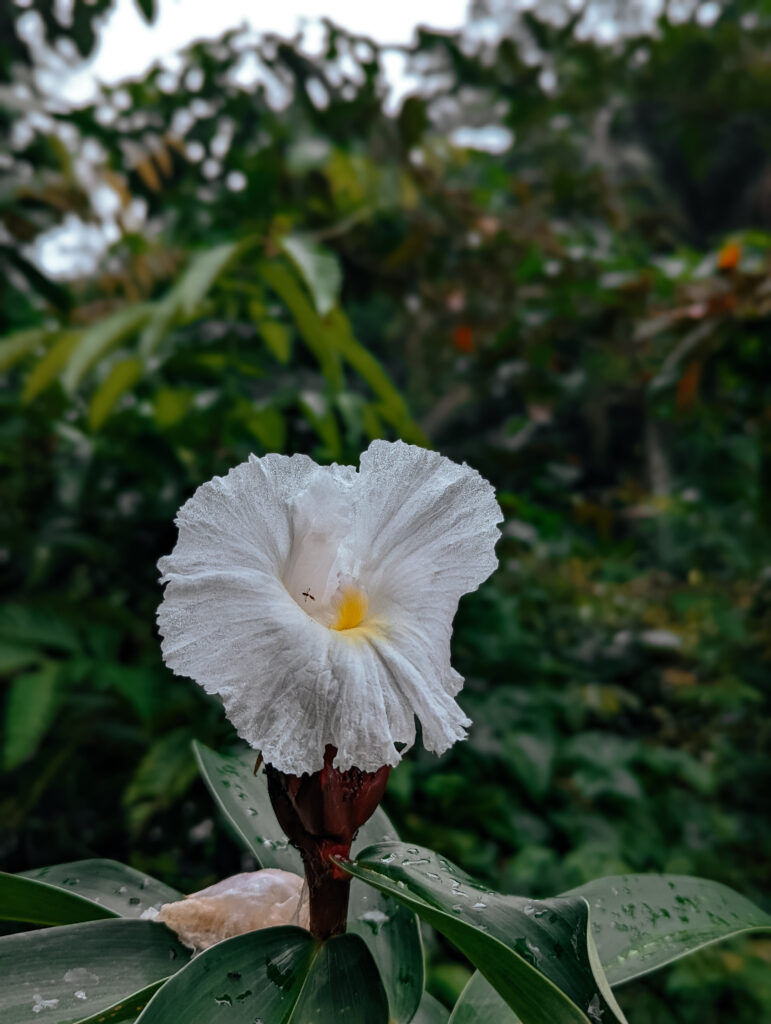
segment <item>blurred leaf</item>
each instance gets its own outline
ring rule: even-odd
[[[10,685],[6,700],[3,734],[2,764],[6,770],[14,769],[34,755],[53,722],[60,702],[60,669],[58,663],[48,661],[37,670],[17,676]]]
[[[22,402],[29,402],[52,385],[59,376],[79,341],[81,337],[81,332],[67,331],[53,337],[52,342],[42,359],[34,365],[26,379],[22,393]]]
[[[46,329],[32,328],[15,332],[0,339],[0,373],[4,373],[29,354],[33,352],[48,339],[49,333]]]
[[[303,293],[296,280],[286,267],[277,262],[262,262],[257,269],[258,275],[273,289],[286,306],[292,316],[305,343],[318,362],[322,373],[329,387],[334,391],[339,391],[343,385],[343,376],[339,356],[329,338],[324,323]]]
[[[176,425],[182,421],[189,411],[195,396],[194,392],[188,389],[160,387],[154,397],[155,419],[158,429],[165,430]]]
[[[45,609],[19,604],[0,604],[0,637],[5,638],[16,644],[28,644],[38,646],[43,649],[50,648],[61,651],[78,652],[81,646],[77,633],[73,627],[58,615]]]
[[[177,321],[190,320],[199,312],[199,308],[218,277],[253,241],[224,243],[194,255],[180,278],[163,299],[153,305],[140,339],[140,354],[144,360],[152,355]]]
[[[259,318],[256,322],[258,330],[268,348],[279,363],[287,366],[291,357],[291,335],[286,326],[278,322]]]
[[[244,416],[244,422],[247,429],[256,437],[267,452],[274,452],[284,450],[286,439],[286,421],[281,411],[272,405],[265,405],[260,407],[254,407]]]
[[[320,1024],[337,1024],[341,1021],[371,1024],[388,1024],[388,1005],[375,964],[366,946],[358,936],[345,934],[320,943],[300,928],[285,926],[253,932],[222,942],[201,953],[158,991],[139,1018],[139,1024],[164,1024],[177,1019],[180,1007],[184,1007],[186,1016],[200,1024],[222,1019],[224,1006],[231,1024],[302,1024],[311,1020]]]
[[[0,641],[0,676],[11,674],[19,670],[39,663],[42,659],[41,652],[27,646],[14,645],[5,641]]]
[[[141,359],[134,357],[127,357],[114,364],[91,398],[89,409],[89,425],[92,430],[99,430],[117,402],[125,392],[131,389],[141,377],[144,369],[144,364]]]
[[[333,309],[337,303],[342,285],[342,273],[335,255],[321,246],[310,236],[297,233],[281,237],[280,247],[288,254],[303,277],[313,298],[317,312],[323,317]]]
[[[333,408],[324,395],[315,391],[303,391],[300,396],[300,407],[324,445],[326,458],[330,461],[336,461],[342,457],[342,441],[338,424]]]
[[[153,303],[138,303],[119,310],[85,330],[74,349],[66,365],[62,378],[64,389],[71,394],[76,390],[86,372],[101,358],[134,334],[145,325],[152,314]]]
[[[161,809],[167,807],[185,793],[196,775],[196,766],[190,751],[191,734],[187,728],[177,728],[155,741],[139,764],[123,797],[132,830],[137,833],[142,831],[151,817]]]

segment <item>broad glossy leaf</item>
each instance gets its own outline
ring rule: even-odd
[[[463,990],[450,1016],[449,1024],[521,1024],[520,1019],[479,971],[476,971]]]
[[[202,777],[210,793],[236,836],[262,867],[278,868],[303,875],[301,856],[288,842],[273,813],[265,780],[261,774],[253,775],[257,754],[249,749],[238,755],[222,755],[194,740],[193,748]]]
[[[133,1021],[147,1004],[152,996],[167,979],[160,980],[122,998],[111,1006],[106,1007],[87,1017],[78,1020],[77,1024],[109,1024],[127,1019]]]
[[[593,948],[588,931],[588,904],[580,897],[560,897],[540,902],[498,894],[481,885],[431,850],[387,842],[367,849],[348,868],[355,876],[394,896],[449,938],[490,981],[522,1019],[523,1024],[577,1024],[624,1019],[597,964],[592,959]]]
[[[714,942],[756,930],[771,930],[771,917],[737,892],[717,882],[688,876],[672,875],[636,874],[598,879],[566,893],[566,897],[581,896],[590,903],[591,928],[598,952],[610,984],[615,986],[644,975]]]
[[[42,1019],[50,1024],[78,1021],[123,1001],[173,973],[189,958],[189,953],[165,926],[147,921],[113,919],[89,922],[23,933],[0,938],[0,1019],[5,1024],[31,1024]]]
[[[303,875],[302,861],[298,852],[290,846],[276,819],[271,806],[264,774],[254,775],[255,752],[247,750],[240,754],[223,756],[195,741],[193,746],[205,783],[236,835],[261,866],[278,868]],[[378,965],[389,998],[391,1017],[396,1022],[408,1021],[417,1007],[424,984],[424,967],[422,946],[417,919],[411,912],[387,895],[379,893],[355,879],[351,887],[348,922],[349,931],[358,934],[366,941]],[[380,807],[360,830],[352,849],[354,853],[365,846],[397,838],[391,823]]]
[[[230,1024],[306,1024],[311,1021],[318,1024],[388,1024],[388,1004],[374,961],[364,942],[357,936],[348,934],[320,943],[303,930],[290,925],[249,933],[217,944],[197,957],[157,992],[139,1018],[140,1024],[165,1024],[182,1019],[200,1024],[223,1021]]]
[[[113,911],[75,893],[24,876],[0,872],[0,920],[24,922],[41,925],[61,925],[117,916]]]
[[[89,902],[94,910],[89,919],[111,915],[132,918],[140,917],[146,909],[181,899],[182,894],[161,882],[117,861],[106,859],[89,859],[41,868],[27,872],[22,876],[12,876],[40,886],[43,909],[53,887],[63,895]],[[59,918],[52,920],[24,916],[13,919],[42,923],[64,923],[64,919]],[[88,918],[80,917],[66,920],[84,920]]]
[[[412,1020],[412,1024],[448,1024],[449,1016],[449,1011],[436,999],[425,991],[415,1015]]]

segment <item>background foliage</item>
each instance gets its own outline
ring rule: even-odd
[[[386,802],[404,837],[431,846],[504,891],[543,897],[603,874],[661,870],[711,876],[768,905],[771,582],[768,535],[771,483],[771,134],[771,30],[762,3],[725,2],[715,23],[661,18],[653,35],[630,31],[612,46],[585,39],[580,14],[512,17],[495,43],[421,31],[408,57],[423,84],[394,113],[384,101],[383,52],[329,25],[323,55],[310,58],[298,43],[240,32],[191,47],[180,61],[103,93],[94,105],[72,111],[40,93],[27,40],[35,26],[51,45],[91,53],[103,4],[75,4],[72,24],[61,25],[47,0],[2,12],[0,70],[3,93],[0,211],[2,578],[0,665],[4,695],[0,853],[6,871],[92,856],[117,857],[188,892],[240,867],[236,848],[210,813],[189,747],[192,737],[225,749],[234,737],[215,704],[162,666],[153,621],[159,597],[155,563],[174,544],[173,514],[199,483],[256,452],[304,450],[320,460],[353,461],[371,438],[400,436],[472,463],[498,487],[507,517],[497,576],[461,604],[454,661],[468,681],[461,701],[475,723],[469,738],[439,762],[415,749],[393,775]],[[621,994],[632,1022],[758,1021],[771,1011],[768,941],[707,952]],[[108,239],[108,252],[79,271],[76,253],[60,275],[43,258],[74,224],[85,239]],[[430,941],[432,991],[450,1003],[470,972],[448,946]],[[515,143],[496,154],[462,147],[457,128],[494,122],[511,132]]]

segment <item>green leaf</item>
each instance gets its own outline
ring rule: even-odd
[[[377,408],[380,415],[393,425],[403,440],[423,446],[428,446],[428,439],[411,418],[406,402],[384,368],[368,349],[355,338],[349,320],[340,309],[334,309],[328,317],[328,330],[334,345],[360,377],[367,383],[379,400]]]
[[[135,385],[140,378],[144,369],[144,362],[137,357],[127,357],[115,363],[92,396],[89,408],[89,425],[92,430],[98,430],[107,418],[121,396]]]
[[[72,394],[77,388],[86,372],[101,358],[141,328],[148,321],[153,309],[153,304],[145,302],[122,308],[89,328],[82,334],[69,359],[62,375],[62,383],[66,391]]]
[[[412,1019],[412,1024],[448,1024],[449,1012],[440,1002],[428,993],[425,992],[415,1015]],[[491,1020],[488,1024],[495,1024]]]
[[[239,242],[224,243],[196,254],[190,261],[179,279],[165,296],[151,307],[147,323],[139,342],[140,354],[144,360],[154,353],[176,322],[192,319],[216,280],[226,268],[253,240],[249,239]]]
[[[195,741],[193,747],[204,781],[237,838],[263,867],[274,867],[303,875],[302,861],[298,852],[289,844],[276,819],[270,801],[264,773],[254,776],[255,752],[247,750],[237,755],[222,755]],[[378,965],[389,1000],[391,1019],[399,1024],[410,1020],[418,1005],[424,985],[423,953],[418,923],[414,915],[387,895],[376,893],[368,886],[354,880],[351,889],[348,923],[349,932],[357,934],[365,940]],[[394,839],[397,835],[383,810],[379,807],[359,832],[353,851],[375,843]]]
[[[237,839],[255,858],[261,867],[279,868],[302,875],[303,871],[300,855],[288,842],[273,813],[264,776],[254,775],[253,771],[257,758],[256,752],[247,750],[238,755],[221,755],[197,741],[193,741],[193,749],[199,770],[208,789]]]
[[[59,376],[79,340],[83,332],[68,331],[57,335],[44,356],[32,369],[26,379],[22,393],[22,401],[26,403],[32,400],[49,387]]]
[[[325,454],[330,461],[336,461],[342,457],[342,440],[337,420],[333,409],[320,391],[306,391],[301,392],[299,404],[306,417],[318,435],[325,449]]]
[[[139,1013],[147,1004],[152,996],[167,979],[161,979],[137,991],[123,997],[117,1002],[89,1016],[78,1020],[76,1024],[107,1024],[128,1019],[134,1021]]]
[[[283,237],[280,242],[280,246],[289,256],[302,275],[312,295],[317,312],[323,317],[333,309],[337,303],[342,285],[342,273],[336,256],[331,252],[323,248],[310,236],[298,232]]]
[[[0,339],[0,373],[4,373],[43,343],[49,336],[50,332],[40,328],[35,328],[17,331]]]
[[[341,390],[344,382],[342,368],[339,355],[324,323],[288,268],[280,263],[263,261],[257,268],[257,273],[280,298],[294,319],[300,335],[311,353],[317,360],[326,382],[333,392]]]
[[[0,920],[24,922],[41,925],[61,925],[117,916],[114,912],[76,893],[28,877],[0,872]]]
[[[0,604],[0,636],[18,644],[27,644],[75,653],[79,651],[81,646],[76,631],[57,614],[46,609],[17,604]]]
[[[43,664],[38,670],[17,676],[9,687],[5,709],[3,737],[2,763],[5,770],[12,770],[32,757],[53,721],[59,704],[60,671],[58,662],[50,661]]]
[[[309,1024],[388,1024],[388,1005],[372,955],[358,936],[346,934],[320,943],[303,930],[292,925],[253,932],[219,943],[199,955],[157,992],[139,1018],[140,1024],[168,1024],[181,1018],[200,1024],[219,1021],[235,1024]]]
[[[40,662],[42,658],[41,652],[28,646],[21,646],[0,640],[0,676],[5,676],[16,672],[21,669]]]
[[[385,843],[369,848],[352,863],[343,865],[356,877],[394,896],[451,940],[490,981],[522,1019],[523,1024],[588,1024],[612,1018],[625,1021],[596,960],[588,929],[588,906],[580,896],[537,901],[495,893],[478,883],[448,861],[429,850],[396,843]]]
[[[454,1007],[448,1024],[521,1024],[520,1019],[478,970],[473,975],[465,987]]]
[[[196,775],[196,765],[190,754],[190,733],[186,728],[171,731],[154,742],[139,764],[131,781],[124,793],[124,804],[127,808],[132,829],[137,832],[143,829],[154,813],[167,806],[185,792]]]
[[[287,326],[279,322],[260,318],[257,322],[257,328],[266,345],[272,354],[280,364],[287,365],[291,357],[291,334]]]
[[[247,241],[223,243],[195,256],[191,261],[174,289],[182,316],[192,317],[218,277],[238,254],[246,247]]]
[[[267,452],[282,451],[285,445],[286,437],[286,421],[282,412],[273,405],[254,406],[244,415],[243,420],[245,428],[254,435]]]
[[[111,914],[123,917],[138,918],[147,910],[183,898],[181,893],[159,881],[120,862],[107,859],[87,859],[32,870],[18,876],[47,888],[54,887],[66,893],[92,902],[96,910],[106,910]],[[106,916],[101,913],[93,913],[92,917]],[[68,923],[63,921],[39,923]],[[29,918],[17,918],[17,920],[33,920]]]
[[[164,925],[147,921],[113,919],[88,922],[0,937],[0,1018],[4,1024],[32,1024],[42,1019],[51,1024],[79,1021],[126,1000],[143,989],[169,976],[189,958],[189,953]]]
[[[566,897],[581,896],[589,902],[593,934],[601,961],[611,985],[619,985],[655,970],[705,946],[731,937],[759,930],[771,930],[771,917],[737,892],[718,882],[686,876],[639,874],[607,877],[595,880],[566,893]]]

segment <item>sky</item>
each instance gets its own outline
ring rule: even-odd
[[[94,57],[78,71],[67,76],[64,88],[67,99],[81,103],[92,98],[96,81],[108,83],[142,74],[155,60],[171,54],[198,38],[213,38],[225,31],[245,23],[257,30],[292,36],[303,19],[311,21],[326,17],[355,33],[367,35],[382,43],[408,43],[418,23],[440,29],[457,30],[464,24],[469,0],[292,0],[160,0],[158,16],[152,25],[147,24],[137,10],[135,0],[118,0],[102,34],[102,40]]]

